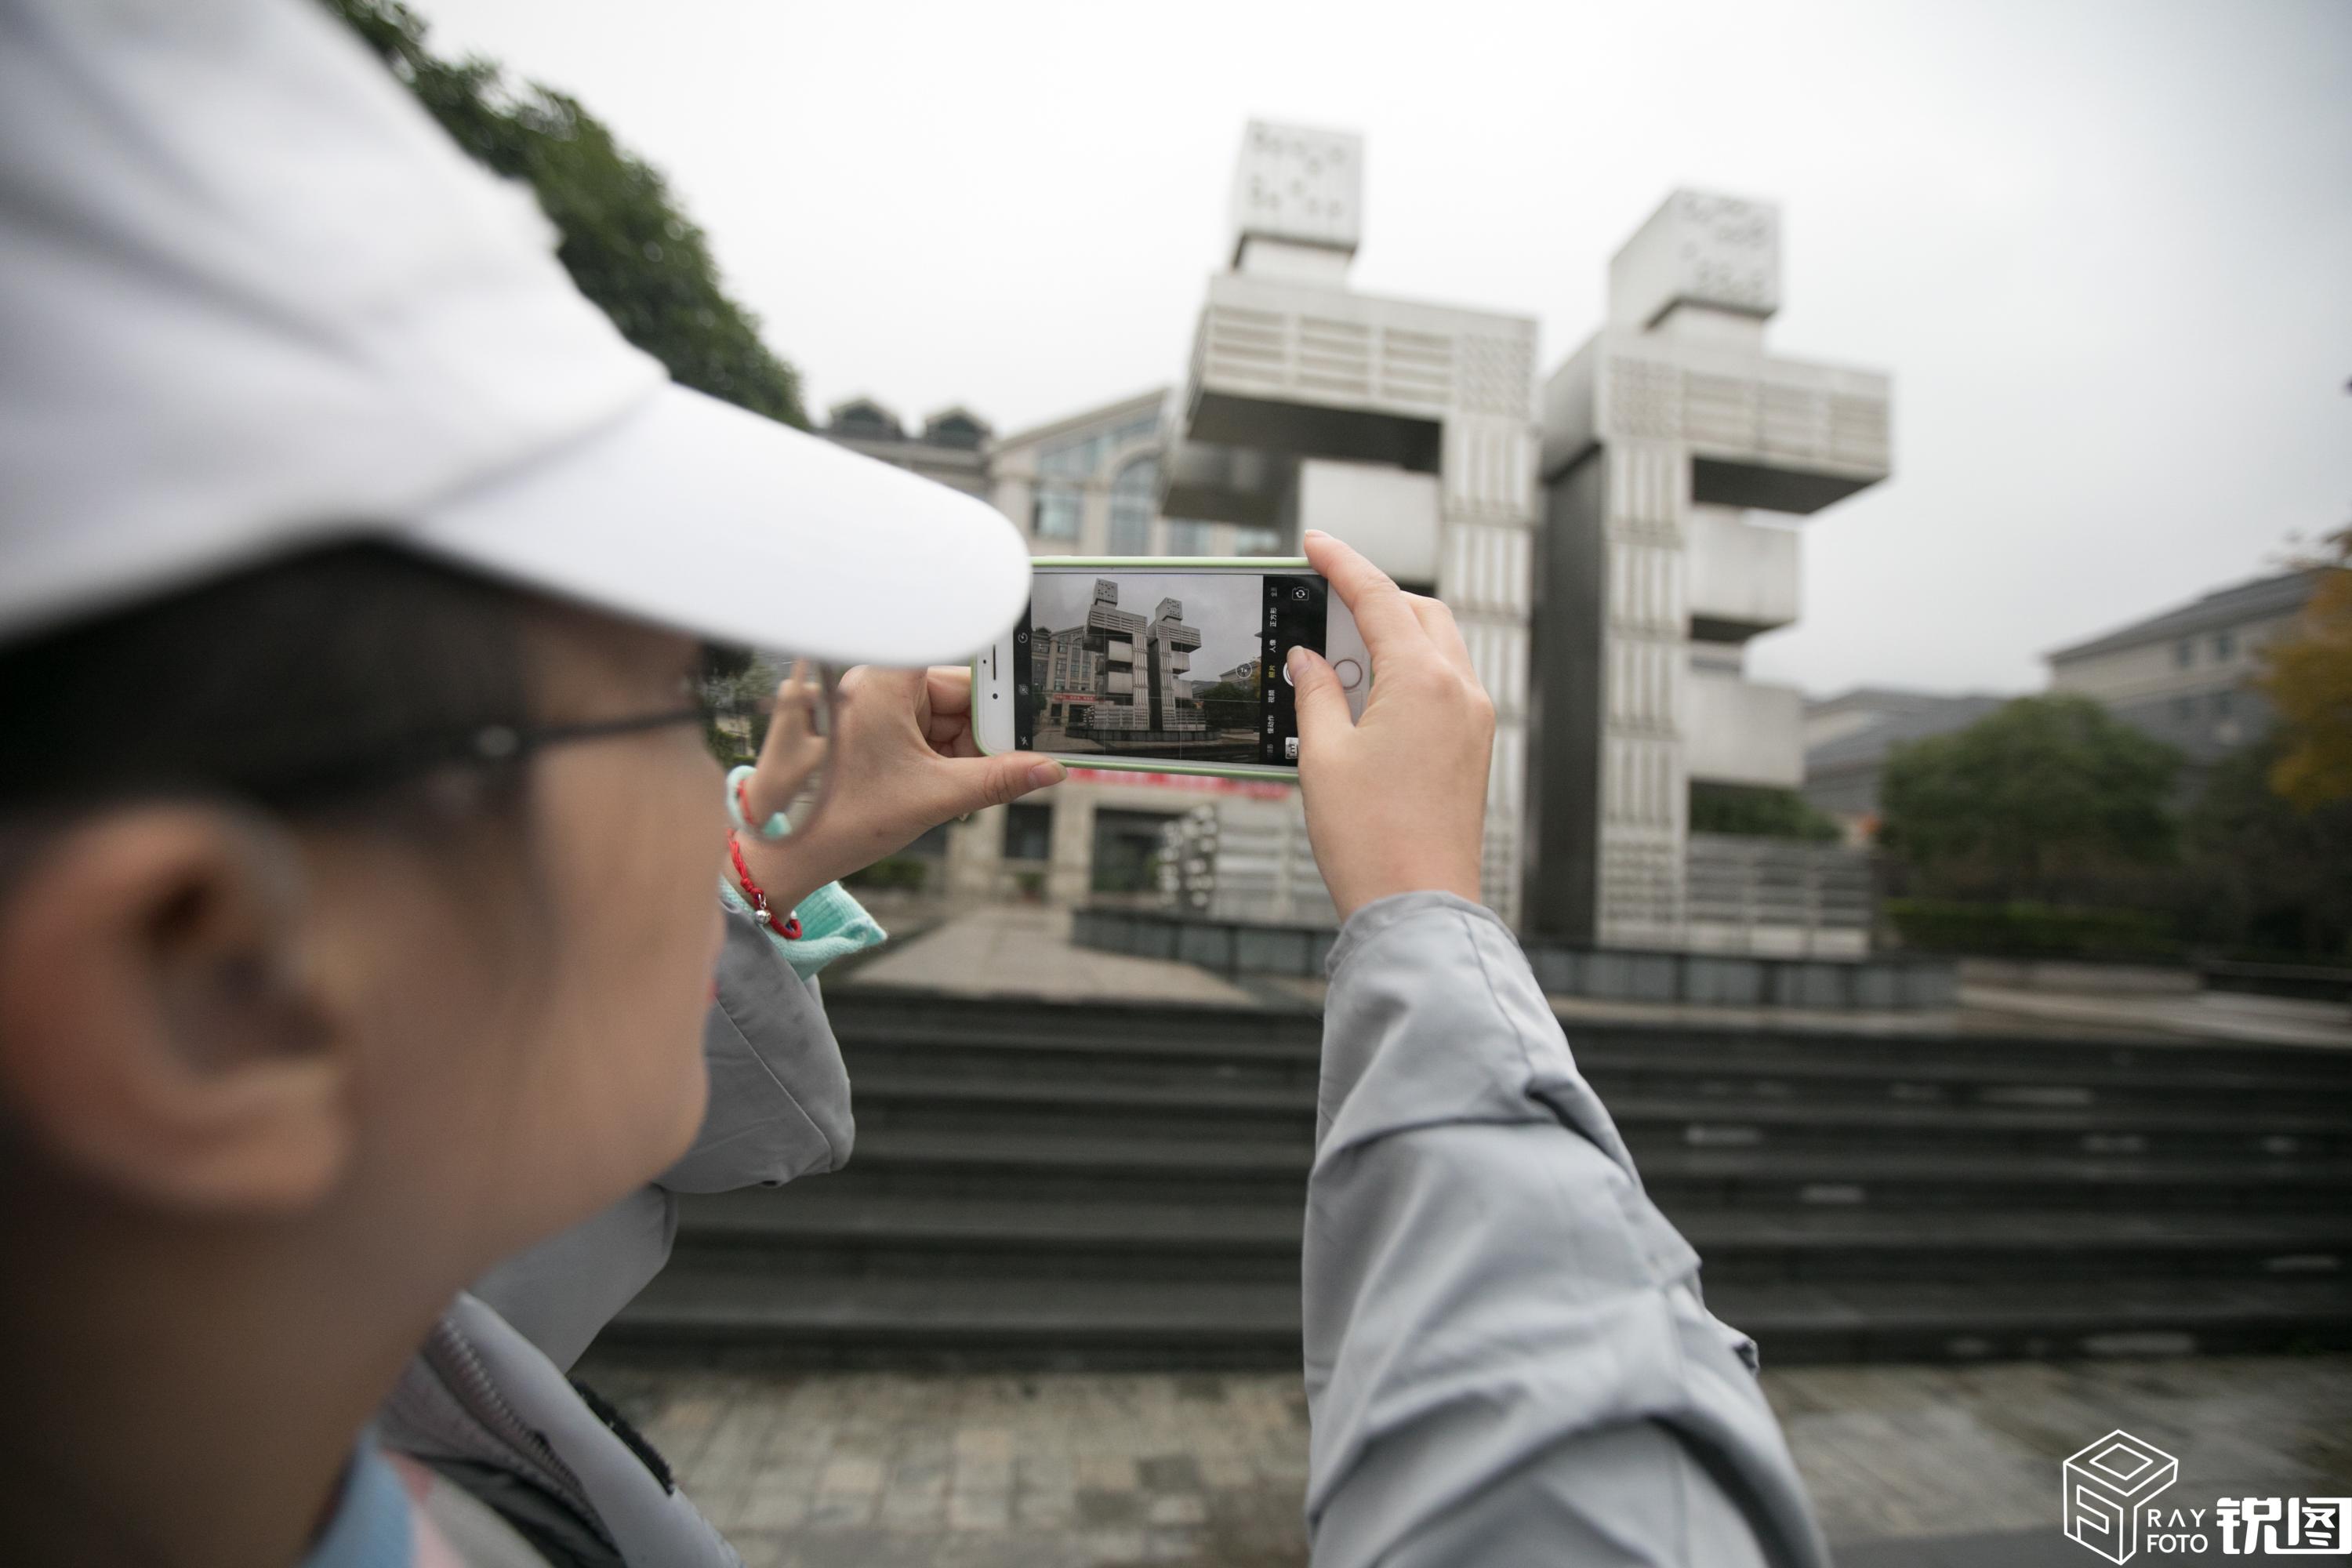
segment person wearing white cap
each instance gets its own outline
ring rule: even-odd
[[[517,1449],[541,1438],[497,1381],[553,1409],[579,1325],[547,1317],[521,1336],[468,1283],[532,1317],[500,1262],[559,1232],[592,1237],[658,1173],[691,1181],[713,1082],[697,1044],[720,944],[747,943],[771,982],[803,897],[929,822],[1057,779],[1055,763],[973,754],[952,675],[845,677],[821,820],[775,844],[759,834],[795,773],[737,806],[736,913],[712,906],[730,838],[693,689],[705,638],[906,667],[965,656],[1013,617],[1028,586],[1018,535],[986,506],[670,384],[568,285],[529,198],[472,168],[359,47],[304,0],[0,0],[0,1515],[12,1563],[529,1565],[569,1552],[640,1564],[730,1560],[648,1456],[541,1443],[535,1475],[571,1512],[531,1540],[374,1441],[374,1414],[424,1442],[435,1402],[475,1395]],[[1315,657],[1295,653],[1308,828],[1339,910],[1302,1274],[1313,1444],[1306,1508],[1318,1568],[1594,1563],[1819,1565],[1826,1556],[1743,1339],[1706,1312],[1692,1251],[1652,1205],[1507,931],[1475,901],[1494,714],[1444,606],[1405,594],[1339,541],[1310,533],[1306,549],[1363,627],[1376,680],[1360,722]],[[775,1010],[808,1005],[804,987],[775,984]]]

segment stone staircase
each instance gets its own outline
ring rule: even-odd
[[[2352,1345],[2352,1056],[2324,1051],[1946,1037],[1901,1038],[1580,1025],[1570,1034],[1581,1068],[1612,1110],[1650,1191],[1699,1250],[1713,1310],[1758,1339],[1769,1363],[2266,1350]],[[856,1089],[857,1151],[845,1172],[772,1189],[687,1201],[673,1263],[609,1331],[607,1341],[745,1349],[810,1364],[1279,1366],[1297,1361],[1299,1227],[1313,1125],[1320,1021],[1309,1016],[1240,1009],[998,1002],[845,988],[828,1000]]]

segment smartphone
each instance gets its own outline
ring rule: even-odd
[[[1037,751],[1076,766],[1261,778],[1295,778],[1299,750],[1295,694],[1286,666],[1290,647],[1304,645],[1329,661],[1359,718],[1370,681],[1370,658],[1348,608],[1304,559],[1046,558],[1034,560],[1031,602],[1013,628],[974,659],[974,731],[983,752]]]

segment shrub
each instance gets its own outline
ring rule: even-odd
[[[1792,790],[1699,782],[1689,785],[1688,825],[1692,832],[1793,839],[1812,842],[1833,842],[1843,837],[1837,824]]]
[[[1927,950],[1991,955],[2164,960],[2180,957],[2182,950],[2164,916],[2146,910],[2057,907],[2030,902],[1980,903],[1906,899],[1887,900],[1884,909],[1906,945]]]

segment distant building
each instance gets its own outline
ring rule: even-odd
[[[1896,746],[1964,728],[2001,706],[2009,699],[1990,694],[1949,695],[1864,686],[1830,699],[1807,701],[1804,713],[1804,798],[1841,825],[1849,844],[1864,845],[1874,839],[1880,810],[1880,785],[1887,757]]]
[[[2144,732],[2179,749],[2196,768],[2260,737],[2272,721],[2269,706],[2249,682],[2260,668],[2254,654],[2263,644],[2293,626],[2317,584],[2319,570],[2301,570],[2217,590],[2192,602],[2046,655],[2053,690],[2088,695]]]
[[[1169,437],[1165,416],[1170,391],[1160,387],[992,442],[989,499],[1025,533],[1034,554],[1106,556],[1272,556],[1296,552],[1295,534],[1274,526],[1244,525],[1163,517],[1159,500]]]
[[[1055,632],[1040,632],[1033,638],[1033,688],[1047,721],[1086,727],[1081,710],[1100,700],[1102,656],[1087,647],[1087,628],[1080,626]]]
[[[1258,663],[1254,659],[1240,664],[1218,675],[1216,681],[1220,684],[1229,684],[1244,687],[1253,687],[1257,678]]]
[[[908,435],[895,413],[871,398],[856,397],[832,407],[825,426],[817,433],[853,450],[909,470],[984,500],[990,495],[990,426],[960,405],[930,416],[919,435]]]

